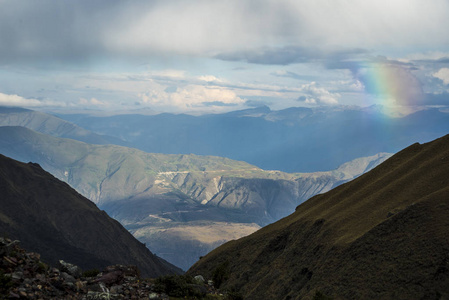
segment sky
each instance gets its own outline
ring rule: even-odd
[[[363,107],[377,104],[390,107],[399,115],[427,107],[449,107],[449,1],[445,0],[294,0],[189,0],[137,1],[97,0],[62,1],[58,0],[0,0],[0,105],[17,106],[41,110],[66,112],[125,111],[186,113],[195,114],[223,112],[267,105],[274,110],[297,106],[313,107],[346,105]]]

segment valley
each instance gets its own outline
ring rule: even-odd
[[[309,173],[287,173],[279,171],[266,171],[244,162],[210,156],[164,154],[146,153],[140,150],[113,145],[96,145],[40,133],[24,127],[4,126],[0,128],[0,153],[25,162],[31,161],[36,162],[59,179],[68,183],[84,196],[90,199],[134,234],[153,251],[174,264],[186,269],[200,257],[226,241],[244,236],[293,212],[296,206],[315,194],[322,193],[367,171],[391,156],[385,153],[354,160],[333,171]],[[196,232],[187,234],[187,229]]]

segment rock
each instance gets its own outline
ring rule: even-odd
[[[17,272],[12,273],[11,278],[14,280],[19,280],[23,279],[23,272],[19,271]]]
[[[94,281],[99,282],[101,282],[109,286],[122,283],[122,282],[124,278],[124,274],[121,270],[117,270],[105,274],[99,278]]]
[[[59,261],[61,271],[64,271],[73,276],[78,278],[81,277],[81,273],[82,275],[81,269],[77,266],[66,262],[62,260]]]
[[[200,284],[204,283],[205,281],[204,277],[202,275],[198,275],[194,277],[195,282],[196,282]]]
[[[58,268],[48,266],[40,261],[40,255],[36,253],[28,253],[19,247],[19,242],[6,239],[0,237],[0,253],[6,254],[6,246],[11,256],[0,256],[0,271],[6,281],[10,278],[8,285],[1,294],[0,298],[19,299],[82,299],[86,300],[93,299],[154,299],[165,300],[169,299],[168,295],[162,293],[156,294],[154,280],[148,279],[140,279],[139,270],[134,266],[113,265],[108,267],[96,278],[84,278],[79,274],[77,266],[61,261]],[[197,276],[194,283],[189,286],[199,294],[216,294],[216,290],[211,286],[207,286],[202,276]]]
[[[115,285],[110,288],[110,292],[116,294],[122,294],[123,292],[123,286],[121,285]]]
[[[74,283],[76,282],[76,280],[73,276],[68,274],[69,273],[63,272],[62,272],[60,276],[67,282]]]

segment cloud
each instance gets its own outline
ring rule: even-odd
[[[245,61],[256,63],[283,65],[316,58],[313,50],[318,45],[323,49],[335,49],[339,47],[370,49],[378,47],[427,47],[436,49],[449,43],[447,10],[449,12],[449,2],[444,0],[423,1],[419,0],[382,0],[374,1],[340,0],[331,1],[321,0],[312,1],[300,0],[261,0],[256,2],[235,0],[223,1],[196,0],[188,1],[164,1],[160,0],[148,1],[91,0],[68,1],[47,0],[43,1],[21,0],[2,0],[0,4],[0,56],[2,63],[32,61],[49,62],[54,60],[91,63],[99,58],[121,57],[127,59],[143,57],[148,58],[173,54],[210,56],[215,54],[220,59]],[[257,51],[245,51],[250,48],[260,49]],[[277,49],[270,45],[280,45]]]
[[[80,104],[83,106],[108,106],[108,104],[95,98],[91,98],[90,100],[84,98],[80,98],[79,103]]]
[[[289,71],[283,70],[279,70],[271,73],[269,74],[276,77],[286,78],[290,78],[298,80],[315,81],[320,78],[317,77],[319,76],[311,75],[297,74],[297,73]]]
[[[248,63],[268,65],[288,65],[296,63],[319,62],[330,60],[331,61],[335,60],[339,61],[351,57],[357,56],[361,54],[365,54],[367,51],[360,48],[340,50],[327,50],[318,48],[314,46],[307,47],[293,46],[286,46],[282,47],[266,47],[249,50],[217,54],[214,58],[227,61],[243,61]]]
[[[26,98],[13,94],[12,95],[8,94],[0,93],[0,105],[5,106],[29,107],[34,107],[55,106],[65,106],[65,104],[63,103],[57,103],[53,101],[47,100],[43,100],[45,101],[30,98]]]
[[[306,104],[323,105],[338,105],[338,99],[342,96],[337,93],[332,93],[324,88],[320,87],[314,82],[307,84],[303,85],[300,89],[304,95],[300,96],[297,100]]]
[[[433,74],[432,75],[432,76],[441,80],[442,80],[445,85],[449,85],[449,68],[441,68],[441,69]]]
[[[144,93],[139,94],[142,103],[150,106],[153,108],[158,108],[182,111],[182,110],[193,111],[200,108],[213,107],[225,107],[241,105],[245,103],[245,101],[239,97],[232,91],[222,87],[214,86],[188,85],[182,88],[178,88],[174,91],[170,93],[161,88],[159,89],[152,89]]]
[[[403,105],[407,106],[412,105],[420,105],[424,99],[424,94],[422,84],[416,76],[408,69],[399,64],[381,63],[374,63],[356,70],[353,70],[355,78],[363,84],[367,93],[368,93],[392,100],[397,105]]]

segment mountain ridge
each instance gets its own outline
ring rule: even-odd
[[[45,171],[37,163],[21,163],[0,154],[0,188],[2,209],[0,213],[0,232],[19,240],[28,248],[41,253],[44,260],[54,264],[60,259],[72,262],[86,269],[99,268],[118,263],[137,265],[144,276],[158,276],[166,274],[182,272],[178,268],[155,256],[115,220],[109,217],[104,211],[100,211],[92,202],[82,196],[65,183],[60,181]]]
[[[359,157],[369,156],[381,152],[394,153],[415,142],[428,142],[449,132],[449,114],[435,108],[419,111],[403,117],[392,117],[383,112],[386,110],[375,106],[365,108],[345,106],[311,108],[295,107],[277,111],[273,111],[266,107],[245,110],[222,114],[194,116],[187,115],[163,114],[149,116],[137,115],[102,117],[83,115],[59,115],[60,117],[98,133],[112,135],[127,141],[131,145],[146,152],[195,154],[200,155],[215,155],[248,162],[263,169],[281,170],[285,172],[310,172],[331,170],[346,162]]]
[[[449,273],[447,269],[447,258],[449,223],[449,135],[429,143],[412,145],[396,154],[369,172],[324,194],[317,195],[298,206],[293,214],[246,237],[222,245],[198,261],[187,273],[209,275],[221,265],[227,263],[229,279],[224,283],[224,288],[234,288],[241,291],[246,299],[259,299],[265,297],[279,299],[310,299],[318,292],[331,297],[367,299],[392,298],[399,299],[448,297]]]
[[[246,163],[218,157],[189,155],[170,155],[145,153],[139,150],[113,145],[92,145],[77,141],[58,138],[38,133],[23,127],[0,127],[0,152],[19,160],[37,162],[60,179],[65,181],[96,203],[109,214],[124,225],[143,242],[149,244],[150,249],[176,265],[186,269],[200,257],[214,248],[217,243],[243,236],[254,231],[291,213],[300,202],[317,193],[325,191],[364,172],[370,163],[377,164],[387,158],[387,153],[370,158],[360,159],[337,170],[310,174],[290,174],[277,171],[265,171]],[[195,240],[172,239],[179,236],[191,237]],[[200,235],[187,232],[183,228],[195,229]],[[198,221],[202,221],[203,229],[199,229]],[[206,229],[217,234],[211,236]],[[205,243],[205,238],[209,239],[210,243]],[[239,229],[240,235],[234,233]],[[165,237],[161,236],[164,231]]]

